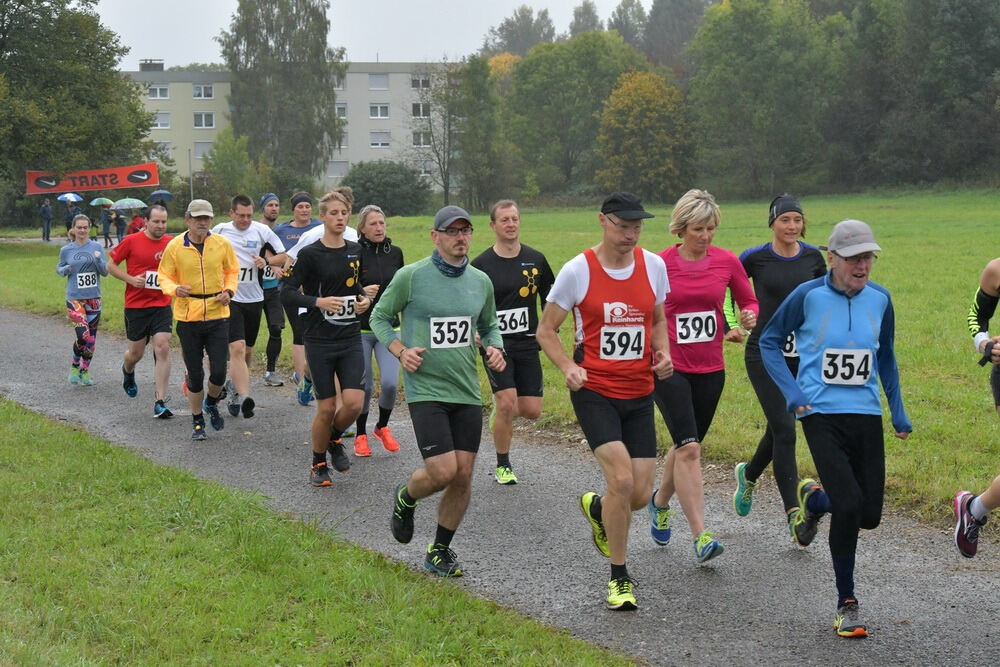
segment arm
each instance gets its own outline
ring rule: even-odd
[[[142,277],[130,275],[115,262],[113,256],[109,256],[107,263],[107,268],[110,275],[136,288],[143,288],[145,284],[144,276]]]
[[[281,284],[281,290],[280,294],[281,300],[284,305],[302,308],[312,308],[317,306],[317,297],[304,294],[300,289],[310,273],[308,255],[296,263],[295,269],[286,275]]]
[[[557,331],[568,315],[568,312],[553,302],[547,302],[536,331],[536,339],[543,352],[559,369],[564,375],[567,387],[574,392],[582,388],[587,379],[586,370],[576,364],[566,353],[559,338]]]
[[[66,260],[66,253],[61,251],[59,257],[56,269],[57,274],[61,276],[68,276],[71,272],[71,267]]]
[[[157,271],[159,284],[163,293],[172,296],[186,296],[186,294],[177,294],[179,284],[179,280],[174,252],[174,246],[168,245],[161,258]]]
[[[804,317],[803,307],[806,290],[800,286],[789,295],[771,318],[760,337],[759,345],[765,368],[785,397],[788,411],[801,415],[811,409],[807,398],[799,386],[784,360],[781,349],[788,335],[802,324]]]
[[[654,312],[651,333],[651,346],[653,353],[653,371],[658,379],[665,379],[674,373],[669,350],[669,341],[665,313],[662,304],[657,304],[654,308]]]
[[[492,282],[485,276],[483,281],[487,292],[484,304],[477,318],[477,332],[486,355],[486,365],[492,370],[500,372],[506,367],[506,360],[504,354],[502,337],[499,330],[496,311],[495,300]]]
[[[102,276],[106,276],[110,273],[107,264],[107,259],[102,249],[94,252],[95,263],[98,273]]]
[[[968,327],[973,337],[976,351],[980,354],[984,354],[987,342],[1000,342],[1000,337],[991,337],[988,330],[989,322],[995,311],[1000,298],[1000,257],[988,263],[981,275],[978,289],[969,310],[968,317]],[[994,364],[999,360],[994,356]],[[1000,355],[1000,350],[993,354]]]
[[[739,261],[735,260],[729,283],[731,295],[740,308],[740,324],[744,330],[752,330],[756,324],[756,319],[759,313],[759,305],[755,293],[743,266]]]
[[[878,357],[878,370],[880,379],[887,398],[891,414],[893,426],[896,436],[905,439],[913,428],[904,408],[902,398],[897,364],[894,352],[894,310],[891,299],[886,291],[888,302],[882,320],[880,329]]]
[[[234,295],[238,287],[239,265],[235,252],[230,242],[226,239],[225,244],[225,252],[223,260],[223,290],[227,290]]]

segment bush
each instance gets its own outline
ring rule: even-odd
[[[368,204],[376,204],[384,210],[387,216],[412,215],[421,213],[425,210],[431,191],[429,184],[422,178],[417,171],[403,163],[382,160],[373,162],[359,162],[353,165],[341,181],[340,185],[349,186],[353,189],[355,212]]]

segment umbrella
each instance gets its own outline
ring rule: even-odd
[[[81,196],[75,193],[70,192],[61,195],[57,197],[58,200],[66,202],[78,202],[84,200]]]
[[[100,197],[94,199],[89,202],[89,205],[94,206],[109,206],[113,204],[113,201],[108,198],[104,197]]]
[[[173,195],[169,190],[160,189],[152,192],[149,196],[148,201],[151,203],[159,200],[165,203],[169,202],[173,199]]]
[[[111,208],[116,210],[139,209],[145,208],[147,204],[141,200],[136,198],[129,197],[127,198],[119,199],[113,203]]]

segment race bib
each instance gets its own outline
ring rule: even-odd
[[[239,270],[239,278],[238,282],[241,284],[253,283],[257,283],[256,270],[256,266],[251,266],[245,267],[241,266]]]
[[[470,346],[473,338],[472,331],[472,317],[457,316],[455,317],[433,317],[429,319],[430,331],[430,347],[434,349],[457,348]]]
[[[334,311],[324,310],[323,315],[327,322],[337,324],[345,324],[347,320],[354,320],[357,314],[355,306],[357,297],[352,295],[342,297],[344,301],[340,308]]]
[[[870,349],[842,349],[828,348],[823,351],[822,364],[822,375],[825,384],[859,386],[866,384],[872,372],[872,354]]]
[[[628,326],[602,326],[600,336],[600,358],[605,360],[624,361],[642,359],[645,346],[645,328],[640,325],[632,325]]]
[[[76,274],[76,284],[78,289],[90,288],[98,286],[98,278],[96,272],[82,272]]]
[[[276,280],[277,278],[272,269],[271,264],[267,264],[263,270],[262,277],[266,280]]]
[[[146,271],[143,288],[147,289],[160,291],[161,289],[158,279],[158,271]]]
[[[498,325],[501,334],[511,334],[524,332],[528,331],[528,309],[526,307],[497,311]]]
[[[790,358],[794,358],[799,356],[797,349],[794,331],[788,334],[782,347],[782,353],[784,357]]]
[[[675,316],[676,339],[678,344],[687,344],[713,341],[717,332],[717,319],[714,311],[700,311],[702,312],[680,313]]]

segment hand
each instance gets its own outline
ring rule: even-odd
[[[426,348],[420,347],[405,348],[399,358],[402,366],[407,371],[412,373],[417,371],[422,363],[422,355],[426,350]]]
[[[253,258],[253,262],[257,269],[263,270],[267,264],[266,260],[262,257],[258,255]]]
[[[739,344],[743,343],[746,336],[743,329],[737,327],[729,330],[724,336],[725,341]]]
[[[178,285],[176,289],[176,296],[181,297],[186,297],[190,295],[192,291],[192,287],[189,285]]]
[[[910,432],[898,432],[898,431],[894,433],[895,437],[904,440],[906,440],[910,434]]]
[[[374,298],[378,293],[379,288],[380,290],[380,285],[377,284],[373,285],[368,285],[363,287],[364,293],[370,298]]]
[[[487,367],[496,372],[502,372],[506,367],[506,360],[502,350],[494,346],[489,346],[485,349],[486,357]]]
[[[227,305],[230,303],[231,299],[229,292],[223,290],[216,295],[215,298],[219,303],[223,305]]]
[[[359,296],[355,302],[355,312],[358,314],[362,314],[367,311],[370,307],[372,302],[370,298],[364,297]]]
[[[341,297],[327,296],[329,297],[319,297],[316,301],[316,307],[322,310],[332,312],[338,312],[343,306],[345,300]]]
[[[657,379],[664,380],[673,374],[672,360],[669,354],[663,351],[654,351],[652,368]]]
[[[811,405],[807,404],[796,407],[795,412],[798,415],[802,415],[808,412],[813,411]]]
[[[284,271],[282,267],[271,266],[271,269],[274,274],[276,278],[280,279],[284,277]]]
[[[102,254],[101,251],[98,250],[93,252],[94,257],[100,259]]]
[[[752,330],[756,326],[757,316],[753,311],[748,309],[741,310],[741,323],[744,329],[748,331]]]
[[[993,346],[990,361],[995,365],[1000,365],[1000,344],[998,344]],[[1000,343],[1000,336],[996,336],[991,338],[991,342],[996,343]],[[985,347],[985,343],[984,341],[983,347]]]
[[[136,288],[143,288],[145,285],[145,275],[139,276],[131,275],[127,275],[125,282],[129,285]]]
[[[587,380],[587,371],[583,368],[573,363],[564,373],[566,386],[572,391],[577,391],[583,387]]]

